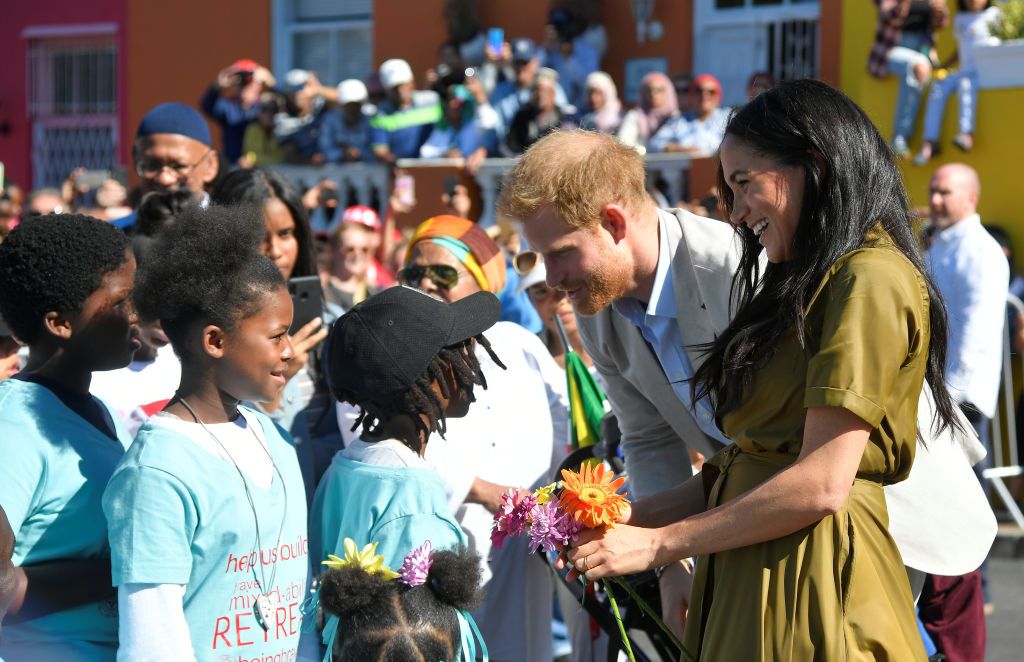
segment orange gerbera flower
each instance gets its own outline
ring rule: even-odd
[[[610,528],[627,517],[630,509],[628,500],[615,492],[624,484],[625,479],[620,477],[614,480],[614,473],[605,469],[604,464],[598,462],[595,466],[583,465],[579,473],[568,470],[562,470],[563,490],[560,496],[561,507],[571,516],[589,528],[596,528],[603,525]]]

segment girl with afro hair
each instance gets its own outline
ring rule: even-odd
[[[350,564],[330,570],[323,576],[319,591],[319,603],[325,612],[337,618],[340,622],[331,649],[333,660],[376,660],[384,662],[414,662],[419,661],[472,662],[476,657],[476,632],[468,612],[480,603],[480,563],[478,557],[462,546],[457,549],[430,553],[420,547],[405,561],[399,578],[391,579],[379,572],[369,572],[358,564]],[[410,574],[404,572],[409,565],[420,566]],[[486,645],[481,641],[482,653],[486,654]]]
[[[273,401],[285,384],[284,374],[295,353],[287,336],[294,310],[283,277],[273,262],[259,251],[264,232],[258,207],[221,207],[189,208],[159,234],[139,272],[136,300],[142,318],[159,321],[181,363],[181,381],[168,406],[145,422],[111,479],[102,500],[109,524],[113,584],[117,586],[120,623],[120,659],[164,660],[293,659],[296,654],[308,569],[305,490],[290,437],[265,415],[242,403]]]

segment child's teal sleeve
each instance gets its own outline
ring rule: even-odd
[[[111,479],[104,494],[103,507],[108,523],[112,565],[112,578],[115,586],[131,583],[188,584],[191,575],[193,552],[191,545],[199,518],[192,495],[181,481],[167,472],[147,466],[124,466],[119,469]],[[198,554],[214,554],[220,550],[194,550]]]

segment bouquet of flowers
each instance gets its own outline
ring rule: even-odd
[[[625,478],[615,476],[603,463],[584,463],[579,472],[562,470],[562,481],[554,483],[527,494],[511,489],[501,497],[501,506],[495,515],[491,535],[492,544],[500,550],[506,538],[527,533],[530,537],[530,546],[533,554],[542,548],[548,552],[556,552],[578,538],[579,533],[585,529],[612,528],[628,519],[630,511],[629,499],[619,493],[625,482]],[[654,620],[680,650],[684,650],[681,642],[668,628],[661,619],[625,581],[618,577],[601,580],[612,607],[626,653],[631,661],[635,659],[611,585],[612,581],[628,593],[641,610]]]

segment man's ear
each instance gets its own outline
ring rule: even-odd
[[[73,332],[73,320],[69,317],[61,313],[54,311],[49,311],[44,316],[43,325],[46,332],[59,340],[66,341],[72,338]]]
[[[210,155],[206,158],[208,159],[207,172],[203,179],[203,185],[209,185],[216,178],[219,171],[219,166],[220,164],[218,151],[212,149]]]
[[[626,238],[629,215],[626,209],[621,205],[617,203],[607,203],[602,210],[601,219],[602,227],[610,234],[616,244]]]
[[[201,341],[203,351],[210,357],[218,359],[223,357],[226,334],[221,327],[214,325],[208,325],[202,329],[202,336]]]

